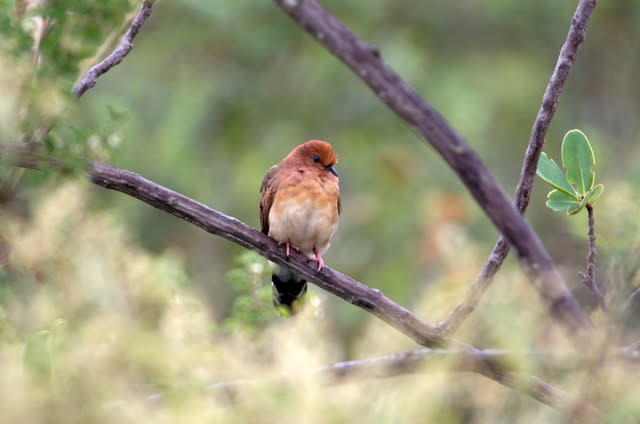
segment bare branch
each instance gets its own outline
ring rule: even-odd
[[[537,235],[513,206],[503,190],[499,187],[478,156],[465,141],[434,108],[429,105],[414,91],[381,59],[379,51],[358,38],[315,0],[275,0],[277,4],[365,82],[387,106],[403,119],[420,135],[435,148],[463,182],[494,225],[516,249],[519,260],[529,279],[550,308],[552,316],[567,329],[572,336],[590,332],[592,328],[591,322],[567,287]]]
[[[225,215],[176,192],[147,180],[136,174],[101,163],[92,163],[89,172],[90,181],[100,186],[122,192],[202,228],[206,231],[220,236],[258,253],[277,264],[288,267],[317,286],[369,312],[424,346],[436,346],[449,344],[467,352],[474,366],[472,370],[509,387],[523,390],[542,402],[559,406],[558,400],[564,395],[551,386],[532,378],[523,382],[517,375],[504,371],[500,364],[488,357],[481,361],[482,355],[474,348],[453,340],[446,340],[440,337],[435,328],[423,321],[412,313],[396,304],[387,298],[378,290],[370,288],[326,266],[319,272],[313,267],[308,265],[308,258],[297,252],[291,252],[288,258],[274,240],[234,218]]]
[[[514,203],[523,216],[529,203],[536,172],[538,161],[544,145],[547,130],[557,108],[560,95],[579,48],[584,39],[586,29],[596,5],[596,0],[580,0],[573,16],[567,37],[562,47],[553,72],[545,91],[541,107],[534,122],[519,181],[516,189]],[[464,298],[454,309],[449,317],[444,321],[438,324],[438,328],[442,330],[443,334],[450,335],[454,334],[467,317],[471,314],[492,282],[495,275],[508,255],[510,247],[504,236],[500,236],[495,246],[480,272],[472,284]]]
[[[624,304],[622,310],[627,310],[631,308],[633,304],[636,299],[640,299],[640,287],[636,288],[638,289],[635,289]]]
[[[92,163],[89,172],[90,180],[100,186],[127,194],[202,228],[208,232],[215,234],[256,252],[279,265],[289,268],[321,288],[371,313],[411,338],[421,345],[431,347],[442,345],[445,341],[432,326],[390,300],[378,290],[372,289],[349,277],[326,266],[318,273],[313,266],[309,266],[307,256],[297,252],[291,252],[288,258],[274,240],[234,218],[225,215],[174,191],[149,181],[134,173],[116,168],[103,163]]]
[[[596,283],[595,270],[595,264],[597,251],[595,244],[595,234],[594,221],[593,206],[588,204],[586,206],[588,214],[588,232],[589,246],[587,260],[587,270],[586,274],[582,273],[579,273],[582,279],[582,281],[592,292],[597,299],[601,308],[605,312],[607,312],[606,299]]]
[[[294,250],[288,257],[278,243],[261,232],[232,217],[223,214],[183,195],[145,179],[137,174],[103,163],[93,162],[88,164],[90,181],[99,186],[124,193],[208,231],[256,252],[279,265],[289,268],[319,287],[376,316],[423,346],[432,347],[442,346],[451,342],[441,338],[435,328],[412,313],[391,301],[379,290],[370,288],[359,282],[326,266],[319,272],[309,264],[306,256]],[[37,169],[45,164],[58,168],[58,163],[45,156],[39,147],[23,143],[15,146],[10,150],[0,151],[0,159],[11,166]],[[452,342],[459,347],[464,345],[457,342]]]
[[[76,84],[72,91],[75,97],[79,98],[89,89],[95,86],[97,78],[108,71],[112,68],[120,63],[124,58],[133,48],[133,41],[141,27],[151,13],[153,5],[153,0],[143,0],[141,8],[131,24],[120,45],[106,58],[103,61],[89,69],[85,77]]]
[[[640,362],[640,340],[630,344],[626,346],[622,347],[617,350],[618,355],[625,359],[637,362]]]
[[[215,390],[234,390],[247,385],[272,381],[276,382],[308,376],[318,376],[333,384],[348,382],[356,378],[386,378],[417,373],[429,372],[429,365],[445,362],[450,365],[449,370],[462,372],[471,371],[481,374],[528,395],[556,409],[568,410],[578,403],[572,396],[534,376],[526,376],[513,371],[509,364],[517,355],[507,351],[495,350],[443,350],[421,349],[378,357],[336,363],[318,367],[290,375],[284,375],[273,378],[242,379],[214,384],[210,387]],[[544,353],[527,352],[520,356],[544,356]],[[498,372],[497,364],[501,364]]]
[[[504,385],[521,391],[542,402],[557,408],[565,408],[569,399],[565,393],[534,377],[511,372],[507,363],[501,359],[507,354],[500,351],[481,351],[458,341],[441,337],[433,327],[387,298],[378,290],[370,288],[326,266],[320,272],[308,264],[308,258],[294,250],[288,257],[274,240],[234,218],[225,215],[183,195],[147,180],[137,174],[102,163],[94,162],[89,165],[89,179],[98,186],[122,192],[195,225],[205,230],[256,252],[279,265],[286,266],[317,286],[367,311],[422,345],[434,347],[448,345],[456,349],[460,369],[481,374]],[[410,372],[412,366],[418,366],[421,354],[406,353],[371,362],[356,364],[351,367],[347,365],[330,367],[322,371],[318,369],[313,372],[324,372],[337,378],[341,373],[346,375],[386,361],[390,367],[379,376],[390,376]],[[37,168],[44,162],[57,166],[34,150],[32,146],[25,145],[25,149],[15,150],[9,157],[15,166]],[[430,356],[443,356],[442,351],[423,350],[424,354],[435,351]]]

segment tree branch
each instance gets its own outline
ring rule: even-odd
[[[630,361],[640,362],[640,340],[635,342],[617,349],[617,354],[621,357]]]
[[[89,175],[92,183],[125,193],[249,249],[254,250],[277,264],[288,267],[318,286],[371,313],[424,346],[440,346],[448,343],[463,348],[459,351],[435,351],[428,349],[361,361],[350,361],[318,368],[310,372],[327,374],[340,379],[352,374],[383,367],[380,377],[405,374],[423,364],[427,357],[454,355],[459,369],[479,373],[510,387],[520,390],[553,407],[565,407],[573,403],[566,393],[532,376],[523,377],[506,369],[500,362],[503,351],[481,351],[453,340],[446,340],[437,329],[388,299],[378,290],[372,289],[328,267],[319,272],[308,266],[306,256],[295,252],[286,258],[276,242],[260,232],[235,219],[207,207],[189,198],[145,179],[136,174],[101,163],[90,163]],[[510,208],[500,210],[510,203],[475,153],[442,117],[405,84],[379,57],[379,52],[358,39],[313,0],[307,0],[312,12],[320,12],[329,22],[315,22],[321,26],[328,23],[341,36],[347,36],[341,42],[347,43],[347,50],[339,54],[340,49],[333,50],[331,44],[324,44],[355,71],[376,93],[390,107],[433,145],[459,176],[495,225],[516,248],[523,267],[543,298],[551,303],[553,315],[570,329],[581,330],[590,328],[589,321],[557,273],[546,251],[531,228]],[[121,62],[133,48],[132,41],[152,11],[152,0],[144,0],[142,6],[118,48],[99,64],[91,68],[72,90],[77,99],[95,85],[97,78]],[[40,157],[20,154],[17,166],[36,168]],[[300,23],[320,41],[325,36],[301,18]],[[285,9],[298,7],[297,0],[275,0]],[[544,134],[557,104],[557,97],[540,138],[544,142]],[[528,191],[524,206],[520,206],[519,195],[515,201],[523,213],[528,201]],[[366,78],[369,70],[379,73],[371,79]],[[531,160],[537,163],[537,155]]]
[[[326,266],[319,272],[313,267],[308,265],[308,257],[294,251],[287,257],[274,240],[236,219],[225,215],[176,192],[147,180],[136,174],[101,163],[93,162],[90,167],[89,177],[92,182],[102,187],[122,192],[202,228],[206,231],[224,238],[256,252],[278,264],[289,268],[319,287],[369,312],[424,346],[437,346],[449,344],[467,352],[469,358],[473,359],[474,371],[512,388],[528,387],[525,391],[535,398],[545,403],[559,405],[556,401],[560,396],[559,392],[547,384],[534,379],[525,384],[514,374],[505,372],[500,365],[491,358],[482,357],[475,348],[456,341],[443,339],[433,327],[387,298],[378,290],[370,288]]]
[[[371,288],[327,266],[318,272],[314,266],[309,266],[308,257],[294,250],[286,257],[284,250],[272,239],[261,232],[232,217],[223,214],[183,195],[146,179],[137,174],[98,162],[92,162],[87,165],[89,181],[99,186],[124,193],[208,231],[256,252],[275,263],[288,268],[323,289],[372,314],[411,338],[419,344],[428,347],[436,347],[451,343],[439,335],[435,328],[412,313],[391,301],[379,290]],[[0,160],[12,166],[34,169],[38,169],[44,164],[57,168],[59,164],[42,153],[40,146],[22,143],[0,152]],[[459,347],[465,346],[461,343],[452,342]]]
[[[410,312],[391,301],[378,290],[370,288],[351,278],[328,267],[324,267],[319,273],[308,262],[308,258],[301,253],[293,252],[287,257],[274,240],[234,218],[225,215],[187,197],[150,181],[134,173],[116,168],[107,164],[94,162],[90,166],[89,177],[92,182],[102,187],[122,192],[202,228],[206,231],[220,236],[258,253],[277,264],[288,268],[325,290],[371,313],[411,338],[420,345],[431,347],[443,345],[445,341],[433,327]]]
[[[583,282],[591,291],[597,299],[600,306],[604,312],[607,312],[607,307],[605,298],[603,294],[596,283],[595,268],[596,256],[597,252],[595,242],[595,234],[594,221],[593,206],[588,204],[586,206],[588,214],[588,233],[589,247],[588,249],[586,274],[582,273],[579,273]]]
[[[97,78],[121,62],[133,48],[133,41],[141,27],[151,13],[153,5],[153,0],[143,0],[142,5],[138,13],[132,22],[120,45],[106,58],[103,61],[89,69],[85,77],[76,84],[72,91],[75,97],[79,98],[89,89],[95,86]]]
[[[247,385],[271,381],[275,382],[284,381],[293,377],[317,376],[324,379],[330,384],[335,384],[351,381],[356,377],[372,378],[387,378],[423,372],[428,372],[427,366],[435,363],[444,362],[450,365],[452,371],[475,372],[497,381],[504,385],[524,393],[551,407],[562,410],[569,410],[577,404],[577,400],[565,392],[533,376],[527,376],[513,371],[508,362],[516,360],[518,355],[507,351],[495,350],[443,350],[421,349],[378,357],[341,362],[309,369],[292,375],[283,375],[271,378],[242,379],[214,384],[210,387],[215,390],[233,390]],[[527,352],[523,356],[545,356],[545,353]],[[500,371],[493,369],[498,362],[501,367]]]
[[[636,288],[625,302],[622,308],[623,312],[631,308],[636,300],[636,299],[640,299],[640,287],[639,287],[637,288]]]
[[[565,393],[532,376],[523,376],[508,370],[502,362],[500,351],[482,351],[453,339],[445,339],[430,325],[384,296],[381,291],[370,288],[326,266],[319,273],[314,266],[309,266],[307,257],[293,250],[288,257],[276,241],[236,219],[225,215],[183,195],[145,179],[137,174],[116,168],[104,163],[94,162],[89,164],[88,178],[96,185],[124,193],[197,226],[210,233],[220,236],[255,252],[278,264],[289,268],[319,287],[367,311],[423,346],[434,347],[448,345],[456,349],[461,369],[481,374],[506,386],[523,392],[544,403],[557,408],[563,408],[568,405]],[[36,169],[45,161],[55,167],[57,163],[45,158],[26,144],[7,155],[13,165]],[[376,363],[388,363],[392,368],[385,370],[386,376],[398,375],[409,372],[413,363],[417,363],[422,354],[407,353],[381,359]],[[364,363],[351,366],[330,366],[325,372],[337,376],[341,373],[346,375],[368,366]],[[431,350],[424,350],[424,355]],[[368,365],[376,364],[375,360]],[[395,360],[396,366],[391,366]]]
[[[568,34],[559,54],[554,71],[549,81],[544,94],[541,107],[534,122],[519,181],[516,189],[514,203],[517,208],[523,216],[529,204],[532,189],[536,174],[537,164],[545,142],[546,133],[557,108],[558,103],[563,87],[576,56],[578,50],[584,39],[586,29],[596,5],[596,0],[580,0],[572,19]],[[471,285],[463,300],[456,306],[448,318],[437,325],[444,335],[451,335],[455,333],[464,321],[473,311],[477,306],[482,296],[490,286],[495,275],[509,253],[510,246],[502,235],[492,251],[480,272]]]
[[[515,209],[506,195],[497,184],[478,156],[465,141],[446,121],[443,117],[414,91],[381,59],[379,51],[358,38],[345,26],[314,0],[274,0],[277,4],[365,82],[387,106],[403,119],[420,135],[435,148],[463,182],[494,225],[516,249],[519,260],[530,281],[550,308],[551,315],[568,330],[569,335],[576,336],[590,332],[592,328],[591,322],[567,287],[537,235]]]

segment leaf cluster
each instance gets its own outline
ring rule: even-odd
[[[77,76],[80,61],[96,54],[109,32],[121,26],[126,13],[130,10],[132,5],[129,0],[97,0],[83,1],[65,0],[34,2],[1,0],[0,5],[0,33],[4,44],[14,57],[22,57],[30,55],[33,50],[37,50],[42,64],[39,68],[39,77],[48,77],[67,80],[70,84]]]
[[[549,158],[546,153],[542,152],[538,165],[537,174],[546,182],[555,188],[547,196],[547,206],[556,211],[564,211],[570,215],[576,214],[586,206],[592,206],[599,198],[604,188],[602,184],[594,185],[595,175],[594,169],[595,159],[592,148],[585,134],[577,128],[566,133],[562,145],[562,164],[566,170],[565,174],[553,159]]]

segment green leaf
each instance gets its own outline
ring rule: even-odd
[[[602,193],[604,186],[601,184],[597,184],[599,185],[594,186],[585,197],[585,203],[591,205],[595,204],[595,203],[599,198]]]
[[[575,185],[579,195],[583,196],[593,187],[594,175],[593,167],[595,164],[595,160],[592,148],[585,134],[579,130],[575,129],[570,131],[565,135],[562,146],[562,160],[564,168],[567,170],[567,176],[570,183]]]
[[[568,208],[567,210],[567,214],[570,215],[574,215],[581,211],[584,206],[585,205],[581,202],[574,206]]]
[[[567,194],[576,200],[580,199],[579,198],[566,176],[555,162],[551,159],[543,152],[540,157],[537,170],[537,174],[546,182],[558,190]]]
[[[573,209],[580,206],[580,202],[576,199],[562,191],[557,190],[553,190],[548,193],[546,205],[550,208],[556,211],[565,211],[568,213],[569,209]]]

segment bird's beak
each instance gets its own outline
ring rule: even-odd
[[[338,177],[338,175],[337,170],[333,167],[335,166],[328,165],[330,166],[326,166],[325,168],[337,177]]]

